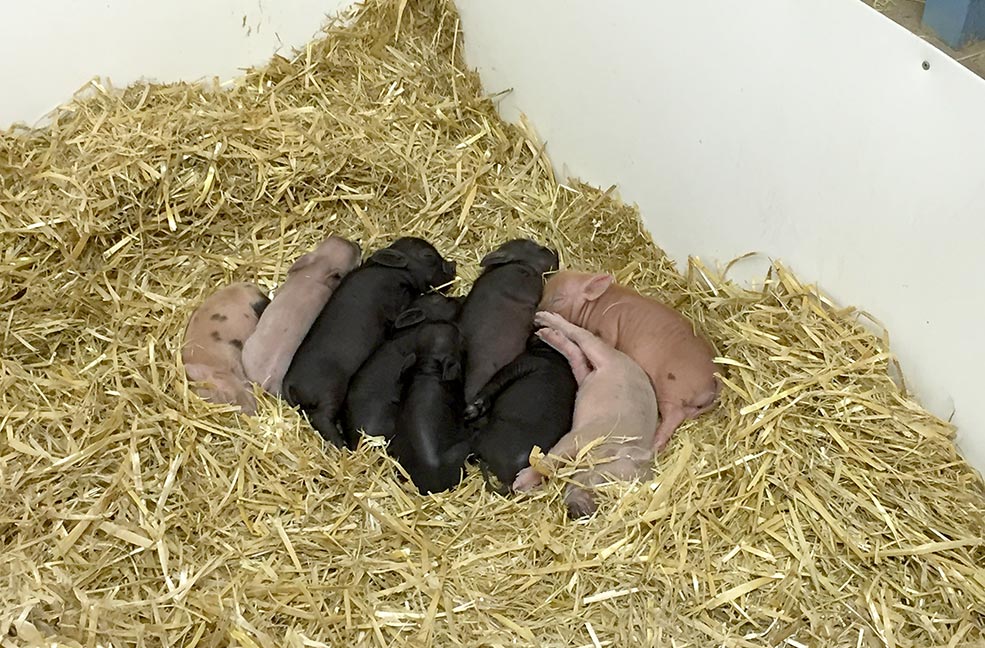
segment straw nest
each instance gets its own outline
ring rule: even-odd
[[[755,293],[733,285],[695,260],[683,277],[643,232],[636,210],[591,187],[559,185],[531,129],[504,124],[462,60],[457,14],[445,0],[370,0],[346,27],[336,24],[292,59],[278,58],[222,89],[190,85],[138,85],[119,92],[94,82],[41,130],[15,129],[0,136],[0,314],[4,323],[0,407],[0,641],[1,645],[372,646],[969,646],[985,641],[985,488],[954,449],[952,428],[927,413],[890,380],[888,345],[859,325],[857,312],[832,306],[778,264]],[[221,283],[244,279],[275,288],[292,261],[330,231],[353,237],[369,250],[405,233],[426,236],[461,265],[458,292],[468,289],[483,253],[510,236],[531,236],[557,246],[567,267],[603,269],[686,312],[716,344],[727,383],[719,410],[683,426],[657,464],[655,483],[613,487],[598,517],[567,523],[558,497],[559,479],[535,498],[501,497],[486,492],[475,473],[453,492],[420,498],[376,445],[349,453],[326,447],[292,410],[267,397],[254,419],[191,396],[178,359],[183,327],[199,300]]]

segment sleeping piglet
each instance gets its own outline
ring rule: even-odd
[[[599,440],[598,444],[589,449],[586,457],[589,467],[575,472],[566,488],[564,497],[571,518],[592,514],[597,508],[592,489],[610,479],[629,480],[648,477],[652,471],[653,441],[658,415],[656,398],[648,377],[635,361],[583,328],[573,325],[557,314],[538,312],[534,322],[546,327],[536,333],[567,358],[578,384],[571,430],[552,447],[544,461],[548,467],[561,461],[572,459],[591,442]],[[518,475],[512,487],[519,491],[530,490],[542,481],[542,475],[532,467],[526,467]]]
[[[464,424],[463,378],[461,361],[463,341],[459,327],[451,322],[424,323],[416,333],[414,351],[405,358],[401,375],[401,395],[394,437],[388,447],[389,453],[397,459],[422,494],[439,492],[451,488],[459,483],[470,447]]]
[[[554,251],[528,239],[515,239],[505,243],[486,255],[480,262],[483,271],[474,284],[465,300],[459,321],[466,341],[465,366],[465,399],[470,402],[493,375],[521,353],[532,330],[532,319],[543,289],[543,274],[558,269],[558,256]]]
[[[270,301],[255,285],[248,283],[235,283],[222,288],[205,299],[192,315],[186,328],[182,358],[189,381],[206,383],[195,388],[196,394],[210,402],[238,404],[246,414],[255,413],[256,403],[242,365],[242,351],[244,343],[255,330],[260,316]]]
[[[413,352],[417,344],[416,335],[419,328],[429,322],[454,321],[460,310],[460,300],[437,293],[429,293],[419,297],[397,317],[393,324],[393,330],[389,337],[364,363],[352,379],[349,385],[340,421],[348,445],[354,448],[359,430],[370,436],[378,436],[390,441],[394,434],[399,406],[401,386],[399,380],[405,358]]]
[[[286,280],[277,291],[271,304],[264,312],[253,335],[247,340],[243,349],[243,363],[247,378],[262,386],[268,393],[280,396],[283,378],[300,343],[342,279],[359,263],[361,252],[359,245],[333,234],[311,251],[298,258],[288,271]]]
[[[660,422],[654,438],[654,449],[658,452],[664,448],[674,432],[684,420],[695,417],[713,408],[721,386],[714,374],[716,370],[711,345],[695,334],[691,322],[678,312],[654,300],[615,283],[612,275],[565,271],[552,276],[545,286],[540,306],[542,310],[553,312],[599,336],[602,340],[634,359],[646,372],[655,391],[660,411]]]
[[[566,358],[535,335],[530,335],[526,350],[492,377],[466,409],[466,419],[473,422],[471,427],[474,432],[472,443],[487,483],[492,487],[487,473],[491,471],[505,488],[493,489],[505,495],[520,470],[529,466],[529,455],[534,446],[549,450],[564,434],[570,431],[577,388],[577,383]]]

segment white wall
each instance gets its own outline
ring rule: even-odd
[[[275,52],[285,55],[313,38],[329,16],[352,4],[352,0],[10,0],[3,3],[0,24],[0,127],[4,128],[19,120],[34,125],[49,111],[70,98],[72,94],[94,76],[109,77],[115,86],[122,87],[142,78],[162,82],[218,78],[228,80],[250,65],[263,64]]]
[[[689,254],[720,263],[751,250],[785,261],[803,280],[816,281],[837,300],[867,309],[887,324],[909,385],[931,411],[946,419],[954,411],[959,443],[971,463],[985,470],[985,344],[981,339],[985,294],[980,286],[985,227],[985,83],[943,54],[856,0],[744,0],[625,0],[600,4],[595,0],[459,0],[468,62],[480,70],[486,91],[515,90],[500,107],[509,120],[522,109],[545,140],[554,165],[596,185],[618,184],[622,198],[637,205],[659,244],[681,264]]]

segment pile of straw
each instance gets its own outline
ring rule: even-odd
[[[587,186],[560,186],[532,131],[503,123],[462,59],[457,13],[447,0],[370,0],[348,27],[334,26],[290,60],[277,58],[224,89],[185,85],[138,85],[118,92],[94,82],[41,130],[16,129],[0,135],[0,318],[3,322],[0,387],[0,644],[79,646],[588,646],[969,646],[985,642],[985,488],[956,452],[951,428],[919,407],[888,378],[888,346],[857,323],[857,312],[835,308],[777,264],[761,292],[739,289],[696,261],[682,277],[642,231],[637,211]],[[374,444],[351,453],[326,447],[295,413],[269,397],[253,419],[191,396],[178,360],[183,326],[199,301],[220,283],[250,279],[272,289],[295,258],[329,232],[339,232],[372,249],[402,234],[425,235],[461,266],[460,293],[474,280],[480,255],[508,237],[530,236],[557,246],[567,267],[600,269],[687,312],[716,344],[727,382],[719,410],[684,426],[658,462],[654,484],[613,486],[598,517],[567,523],[555,483],[535,498],[495,496],[474,473],[455,491],[422,499]]]

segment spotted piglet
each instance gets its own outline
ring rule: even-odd
[[[656,395],[660,411],[660,421],[653,437],[654,449],[657,453],[663,450],[680,424],[715,408],[721,385],[715,375],[714,351],[707,341],[695,334],[693,324],[677,311],[632,289],[616,284],[612,275],[564,271],[552,276],[545,285],[540,306],[542,310],[557,313],[566,320],[591,332],[638,363],[647,374]]]
[[[182,357],[188,379],[201,384],[194,388],[197,394],[209,402],[238,404],[244,413],[253,414],[256,409],[256,403],[243,368],[242,351],[245,341],[255,331],[260,316],[270,301],[255,285],[248,283],[236,283],[224,287],[209,296],[192,315],[186,329]]]

